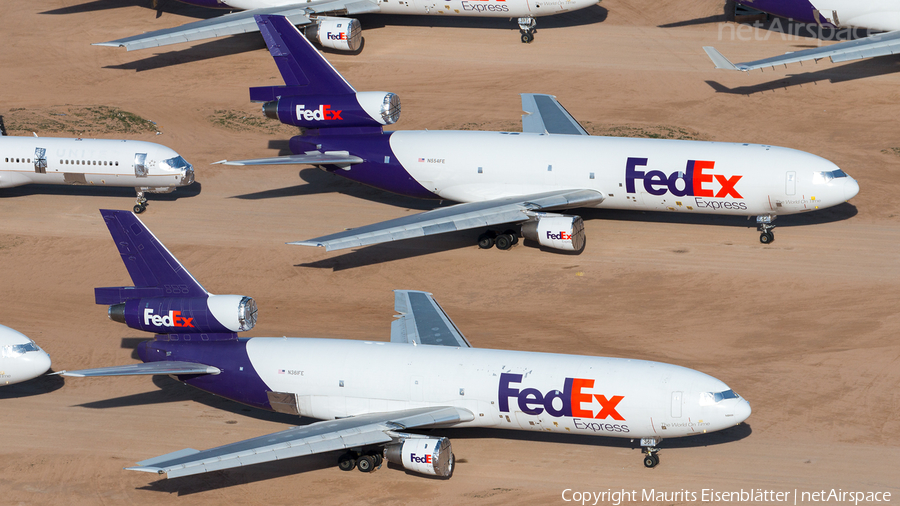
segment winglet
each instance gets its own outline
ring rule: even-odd
[[[740,68],[735,65],[717,50],[713,47],[707,46],[703,46],[704,50],[716,66],[717,69],[740,70],[746,70]]]
[[[105,305],[118,304],[131,298],[161,296],[168,295],[176,286],[183,297],[208,296],[208,292],[203,287],[181,264],[139,219],[131,211],[109,210],[100,210],[101,214],[118,249],[122,259],[134,283],[134,287],[117,287],[95,288],[96,303]]]

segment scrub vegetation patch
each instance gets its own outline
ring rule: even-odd
[[[900,147],[891,147],[893,148],[888,148],[881,151],[884,154],[899,156],[900,156]]]
[[[641,138],[686,140],[713,140],[708,136],[699,132],[679,127],[664,125],[624,125],[604,124],[589,122],[581,122],[582,126],[593,136],[629,137]],[[496,121],[494,122],[472,122],[454,125],[447,125],[442,129],[449,130],[522,132],[521,122]]]
[[[44,108],[14,108],[2,115],[9,135],[30,135],[34,132],[41,136],[46,136],[58,134],[83,137],[104,136],[111,134],[135,134],[154,133],[159,131],[156,123],[131,112],[114,107],[102,105],[90,106],[63,105]]]
[[[265,117],[261,112],[249,113],[240,110],[224,109],[217,109],[208,119],[213,125],[235,131],[251,131],[269,133],[282,133],[288,135],[297,135],[298,131],[297,127],[286,125],[277,120]]]

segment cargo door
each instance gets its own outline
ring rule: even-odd
[[[146,177],[148,174],[148,170],[146,164],[147,153],[136,153],[134,157],[134,168],[135,176],[140,177]]]
[[[33,164],[34,164],[34,169],[36,173],[45,174],[47,169],[46,148],[35,148]]]

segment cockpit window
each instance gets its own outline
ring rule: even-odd
[[[186,160],[185,160],[180,156],[179,156],[161,161],[160,165],[163,170],[179,170],[192,167]]]
[[[711,405],[722,401],[728,399],[739,398],[739,395],[732,390],[728,390],[721,392],[707,392],[701,393],[701,405]]]
[[[818,172],[814,173],[813,180],[814,184],[822,184],[827,183],[836,178],[848,177],[848,175],[840,169],[836,169],[838,170],[830,171]]]
[[[33,342],[24,344],[10,345],[0,347],[0,357],[7,358],[13,358],[32,351],[39,351],[38,346]]]

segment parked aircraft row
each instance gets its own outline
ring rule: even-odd
[[[635,439],[645,448],[644,465],[652,468],[659,463],[657,444],[664,439],[704,434],[741,424],[751,413],[750,405],[723,382],[704,373],[674,365],[636,360],[474,348],[428,292],[395,290],[395,309],[400,315],[390,324],[390,342],[299,338],[239,338],[237,332],[253,329],[257,314],[254,299],[241,295],[211,295],[132,212],[101,210],[102,215],[135,286],[95,288],[96,303],[109,306],[109,317],[132,328],[157,334],[155,339],[141,342],[136,352],[144,363],[61,373],[67,376],[86,377],[168,374],[191,386],[258,408],[325,420],[204,451],[187,449],[138,462],[132,470],[156,473],[171,478],[323,452],[341,450],[340,469],[368,472],[381,465],[382,457],[413,472],[449,478],[455,467],[451,444],[447,437],[418,435],[407,431],[430,428],[471,427],[540,431]],[[168,295],[177,287],[178,296]]]
[[[250,88],[250,100],[262,102],[265,115],[303,130],[290,140],[291,156],[220,162],[235,165],[314,164],[331,173],[392,192],[413,197],[453,200],[460,204],[295,243],[335,250],[466,229],[500,227],[499,232],[487,232],[478,239],[481,248],[510,248],[521,235],[547,248],[580,252],[586,243],[581,217],[553,212],[581,207],[747,216],[756,216],[761,243],[772,243],[775,217],[831,207],[846,201],[858,194],[858,183],[830,161],[802,151],[766,145],[591,136],[551,95],[523,94],[523,132],[439,131],[383,131],[383,127],[399,120],[400,104],[396,94],[384,92],[357,92],[285,17],[257,16],[259,27],[286,85]]]
[[[194,182],[193,166],[171,148],[154,143],[131,140],[121,140],[8,136],[4,132],[0,139],[0,189],[32,184],[135,187],[138,196],[133,210],[139,214],[145,210],[147,203],[145,193],[168,193],[179,187],[190,185]]]

